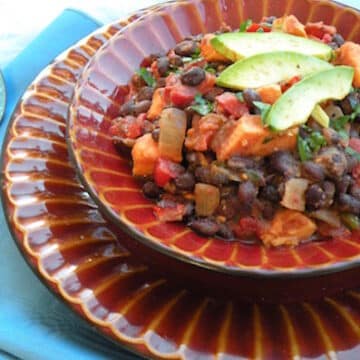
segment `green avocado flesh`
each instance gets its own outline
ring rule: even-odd
[[[214,37],[211,41],[212,46],[220,53],[234,62],[238,60],[262,53],[277,51],[289,51],[301,53],[305,55],[315,56],[324,60],[330,60],[332,55],[332,48],[321,42],[283,33],[279,32],[255,33],[237,32],[239,33],[225,33]]]
[[[318,72],[307,77],[301,81],[295,84],[281,96],[273,106],[266,117],[265,122],[274,130],[279,131],[287,129],[291,127],[305,123],[313,111],[316,105],[322,102],[330,99],[337,100],[343,99],[351,90],[354,73],[354,68],[346,66],[338,66],[331,69]]]
[[[273,84],[290,79],[295,76],[304,76],[316,72],[332,68],[333,66],[327,62],[314,57],[293,52],[283,51],[276,51],[255,55],[239,61],[224,70],[217,79],[217,85],[228,88],[242,90],[248,88],[258,88],[262,86]]]

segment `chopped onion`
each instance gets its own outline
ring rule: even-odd
[[[187,125],[187,117],[185,112],[179,109],[173,108],[167,108],[162,111],[159,123],[160,128],[159,143],[159,152],[161,157],[167,158],[175,162],[182,162],[182,149],[185,138]]]
[[[325,222],[333,227],[340,227],[341,223],[340,218],[338,212],[333,210],[327,209],[322,209],[310,213],[309,215],[314,218],[322,221]]]
[[[308,186],[309,182],[308,180],[300,178],[295,178],[288,180],[285,184],[285,191],[281,203],[283,206],[289,209],[301,211],[303,212],[305,209],[305,192]]]
[[[195,184],[195,210],[197,215],[202,216],[208,216],[213,214],[219,205],[220,201],[220,192],[218,188],[214,186],[208,184],[200,183]]]

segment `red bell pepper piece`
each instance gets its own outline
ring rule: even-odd
[[[293,85],[301,80],[301,77],[299,76],[294,76],[294,77],[282,84],[281,87],[282,93],[283,93],[293,86]]]
[[[262,24],[256,23],[252,23],[246,30],[246,32],[257,32],[261,31],[266,32],[271,32],[271,26],[269,26]]]
[[[156,184],[161,187],[165,186],[170,180],[175,178],[182,173],[183,170],[179,164],[175,163],[170,160],[162,158],[159,158],[156,163],[155,165],[154,174],[154,179]]]
[[[185,205],[183,204],[176,204],[175,206],[171,207],[165,207],[155,206],[154,209],[155,217],[162,222],[171,221],[180,221],[183,219],[185,212]]]
[[[356,138],[351,138],[349,141],[349,147],[350,147],[357,152],[360,153],[360,139]]]
[[[224,93],[216,97],[217,102],[226,113],[234,116],[239,119],[242,115],[249,113],[249,110],[246,104],[238,99],[235,94],[228,92],[224,92]]]

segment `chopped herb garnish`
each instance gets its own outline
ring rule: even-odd
[[[215,69],[209,65],[208,64],[205,68],[205,72],[206,71],[212,74],[216,74],[216,69]]]
[[[194,101],[194,105],[190,106],[190,108],[198,113],[203,116],[213,111],[213,104],[209,101],[203,98],[201,94],[197,94],[195,97]]]
[[[358,161],[360,161],[360,153],[359,153],[355,150],[350,147],[346,147],[345,150],[346,153],[353,157]]]
[[[318,151],[322,146],[326,145],[326,141],[324,137],[320,132],[314,131],[310,128],[306,126],[301,126],[309,135],[304,138],[299,134],[297,138],[297,145],[298,151],[301,161],[309,160],[313,157],[313,153]]]
[[[154,87],[156,83],[156,81],[152,75],[147,69],[142,67],[137,72],[145,82],[148,86]]]
[[[196,59],[200,57],[201,52],[200,48],[197,48],[193,54],[191,56],[192,59]]]
[[[259,33],[264,33],[264,29],[261,27],[257,29],[256,32]]]
[[[236,97],[242,102],[244,102],[243,92],[241,91],[236,93],[235,92]]]
[[[312,158],[312,152],[306,140],[304,139],[300,136],[298,136],[297,141],[297,145],[298,151],[301,161],[306,161]]]
[[[240,32],[246,32],[246,30],[247,30],[250,25],[251,27],[252,21],[251,19],[247,19],[247,20],[240,24],[239,31]]]
[[[348,132],[346,131],[345,126],[349,123],[353,122],[359,115],[360,117],[360,105],[358,104],[352,108],[354,108],[354,109],[353,113],[349,115],[345,115],[338,118],[330,121],[330,125],[333,129],[337,131],[342,138],[346,139],[350,136],[348,136]]]
[[[271,108],[271,105],[269,104],[258,101],[254,101],[253,104],[259,109],[261,113],[261,117],[263,124],[266,124],[266,118]]]

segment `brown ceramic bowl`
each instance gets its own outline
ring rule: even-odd
[[[215,359],[227,360],[250,359],[276,360],[299,359],[357,359],[359,355],[360,291],[355,289],[342,294],[315,302],[299,302],[292,304],[279,303],[271,305],[240,301],[237,296],[228,296],[221,300],[210,297],[200,288],[195,292],[187,284],[176,282],[174,278],[156,271],[140,259],[138,253],[148,254],[149,247],[143,247],[107,222],[103,217],[78,180],[67,153],[65,135],[65,129],[70,104],[76,83],[85,65],[103,43],[128,23],[123,22],[99,30],[58,58],[32,83],[17,107],[8,128],[2,154],[2,201],[6,218],[15,241],[27,261],[45,285],[77,314],[87,320],[90,325],[122,347],[126,347],[143,358],[184,360]],[[115,357],[116,345],[99,343],[99,351],[110,358]],[[319,291],[329,284],[325,276],[308,288],[308,294],[315,289]],[[290,280],[288,292],[293,292],[305,284]],[[254,284],[247,287],[244,283],[243,294],[253,293]],[[222,282],[209,271],[208,278],[210,282]],[[137,253],[127,250],[128,246],[142,249]],[[338,288],[346,277],[337,276]],[[273,289],[269,284],[263,291],[264,295]],[[164,264],[170,270],[174,263]]]
[[[214,238],[206,238],[195,233],[183,224],[158,222],[153,213],[151,202],[143,196],[140,185],[132,176],[128,159],[117,154],[108,131],[112,118],[117,116],[124,97],[123,89],[145,56],[155,53],[165,53],[187,35],[217,31],[224,22],[235,29],[245,19],[250,18],[257,22],[265,15],[281,16],[285,14],[294,14],[303,22],[323,20],[327,24],[335,25],[347,40],[360,41],[360,13],[354,9],[346,8],[331,1],[303,0],[292,1],[262,0],[248,2],[229,0],[192,0],[165,4],[160,11],[149,15],[141,22],[128,27],[125,31],[115,36],[96,54],[83,74],[76,88],[68,128],[68,141],[70,153],[75,162],[80,178],[104,215],[139,241],[165,254],[199,266],[229,274],[272,277],[295,276],[313,276],[357,267],[360,261],[360,235],[354,232],[350,238],[339,238],[329,241],[306,243],[294,248],[268,248],[258,245],[248,245],[237,242],[227,242]]]

